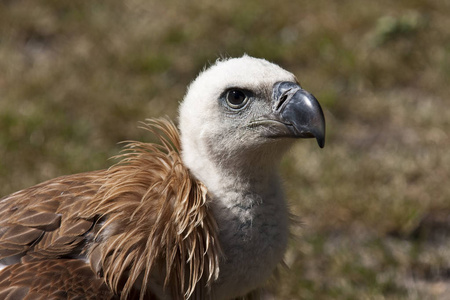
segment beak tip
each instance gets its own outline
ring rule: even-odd
[[[323,138],[320,139],[318,138],[316,139],[318,144],[320,148],[324,148],[325,144],[325,139]]]
[[[321,127],[320,125],[320,129],[321,128],[314,136],[320,148],[324,148],[325,144],[325,126],[324,121]],[[321,119],[324,120],[324,119],[325,118]]]

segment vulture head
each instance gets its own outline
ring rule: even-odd
[[[228,173],[220,175],[220,181],[231,173],[253,170],[260,171],[265,168],[271,168],[277,165],[283,153],[295,138],[315,138],[320,147],[324,147],[325,133],[325,123],[322,109],[315,97],[302,88],[293,74],[270,62],[244,55],[246,56],[220,61],[204,71],[192,82],[180,107],[180,127],[184,162],[199,179],[212,186],[220,185],[220,182],[207,182],[215,179],[212,173]],[[217,172],[210,172],[213,168]]]

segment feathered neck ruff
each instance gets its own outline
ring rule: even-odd
[[[149,286],[161,284],[176,299],[197,299],[203,297],[202,293],[209,287],[212,280],[217,278],[219,269],[218,262],[220,251],[217,235],[217,225],[208,207],[208,196],[206,187],[192,176],[181,160],[180,153],[181,149],[179,132],[174,124],[167,119],[151,120],[144,124],[144,128],[153,133],[159,140],[161,144],[130,142],[119,157],[121,161],[109,169],[104,183],[93,200],[88,203],[82,214],[84,218],[97,218],[105,223],[98,222],[99,230],[95,238],[95,242],[87,253],[93,270],[104,277],[108,285],[124,299],[135,293],[135,289],[140,290],[140,299],[144,298]]]

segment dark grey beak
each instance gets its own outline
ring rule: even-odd
[[[321,106],[314,96],[301,88],[298,84],[291,82],[279,82],[273,85],[272,106],[272,112],[259,118],[252,120],[249,125],[252,127],[257,127],[261,126],[265,129],[263,135],[269,138],[281,138],[285,137],[296,138],[316,138],[318,145],[323,149],[325,142],[325,120]]]
[[[277,82],[273,88],[273,95],[272,116],[273,120],[279,121],[287,127],[290,136],[300,138],[316,138],[319,146],[323,149],[325,142],[325,118],[321,106],[314,96],[301,88],[298,84],[291,82]]]

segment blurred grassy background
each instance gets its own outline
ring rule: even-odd
[[[216,1],[198,0],[186,2],[170,1],[5,0],[0,3],[0,195],[4,195],[56,176],[108,167],[112,162],[107,159],[119,152],[118,141],[134,139],[150,141],[147,134],[137,128],[138,122],[146,118],[167,115],[176,119],[178,102],[182,99],[187,85],[205,65],[222,55],[239,56],[244,53],[274,61],[297,75],[303,86],[319,99],[327,112],[327,146],[321,151],[312,140],[299,142],[283,163],[282,169],[293,211],[303,219],[303,228],[293,228],[299,238],[292,241],[286,259],[291,271],[282,271],[275,299],[450,299],[450,162],[450,106],[450,0],[353,1]]]

